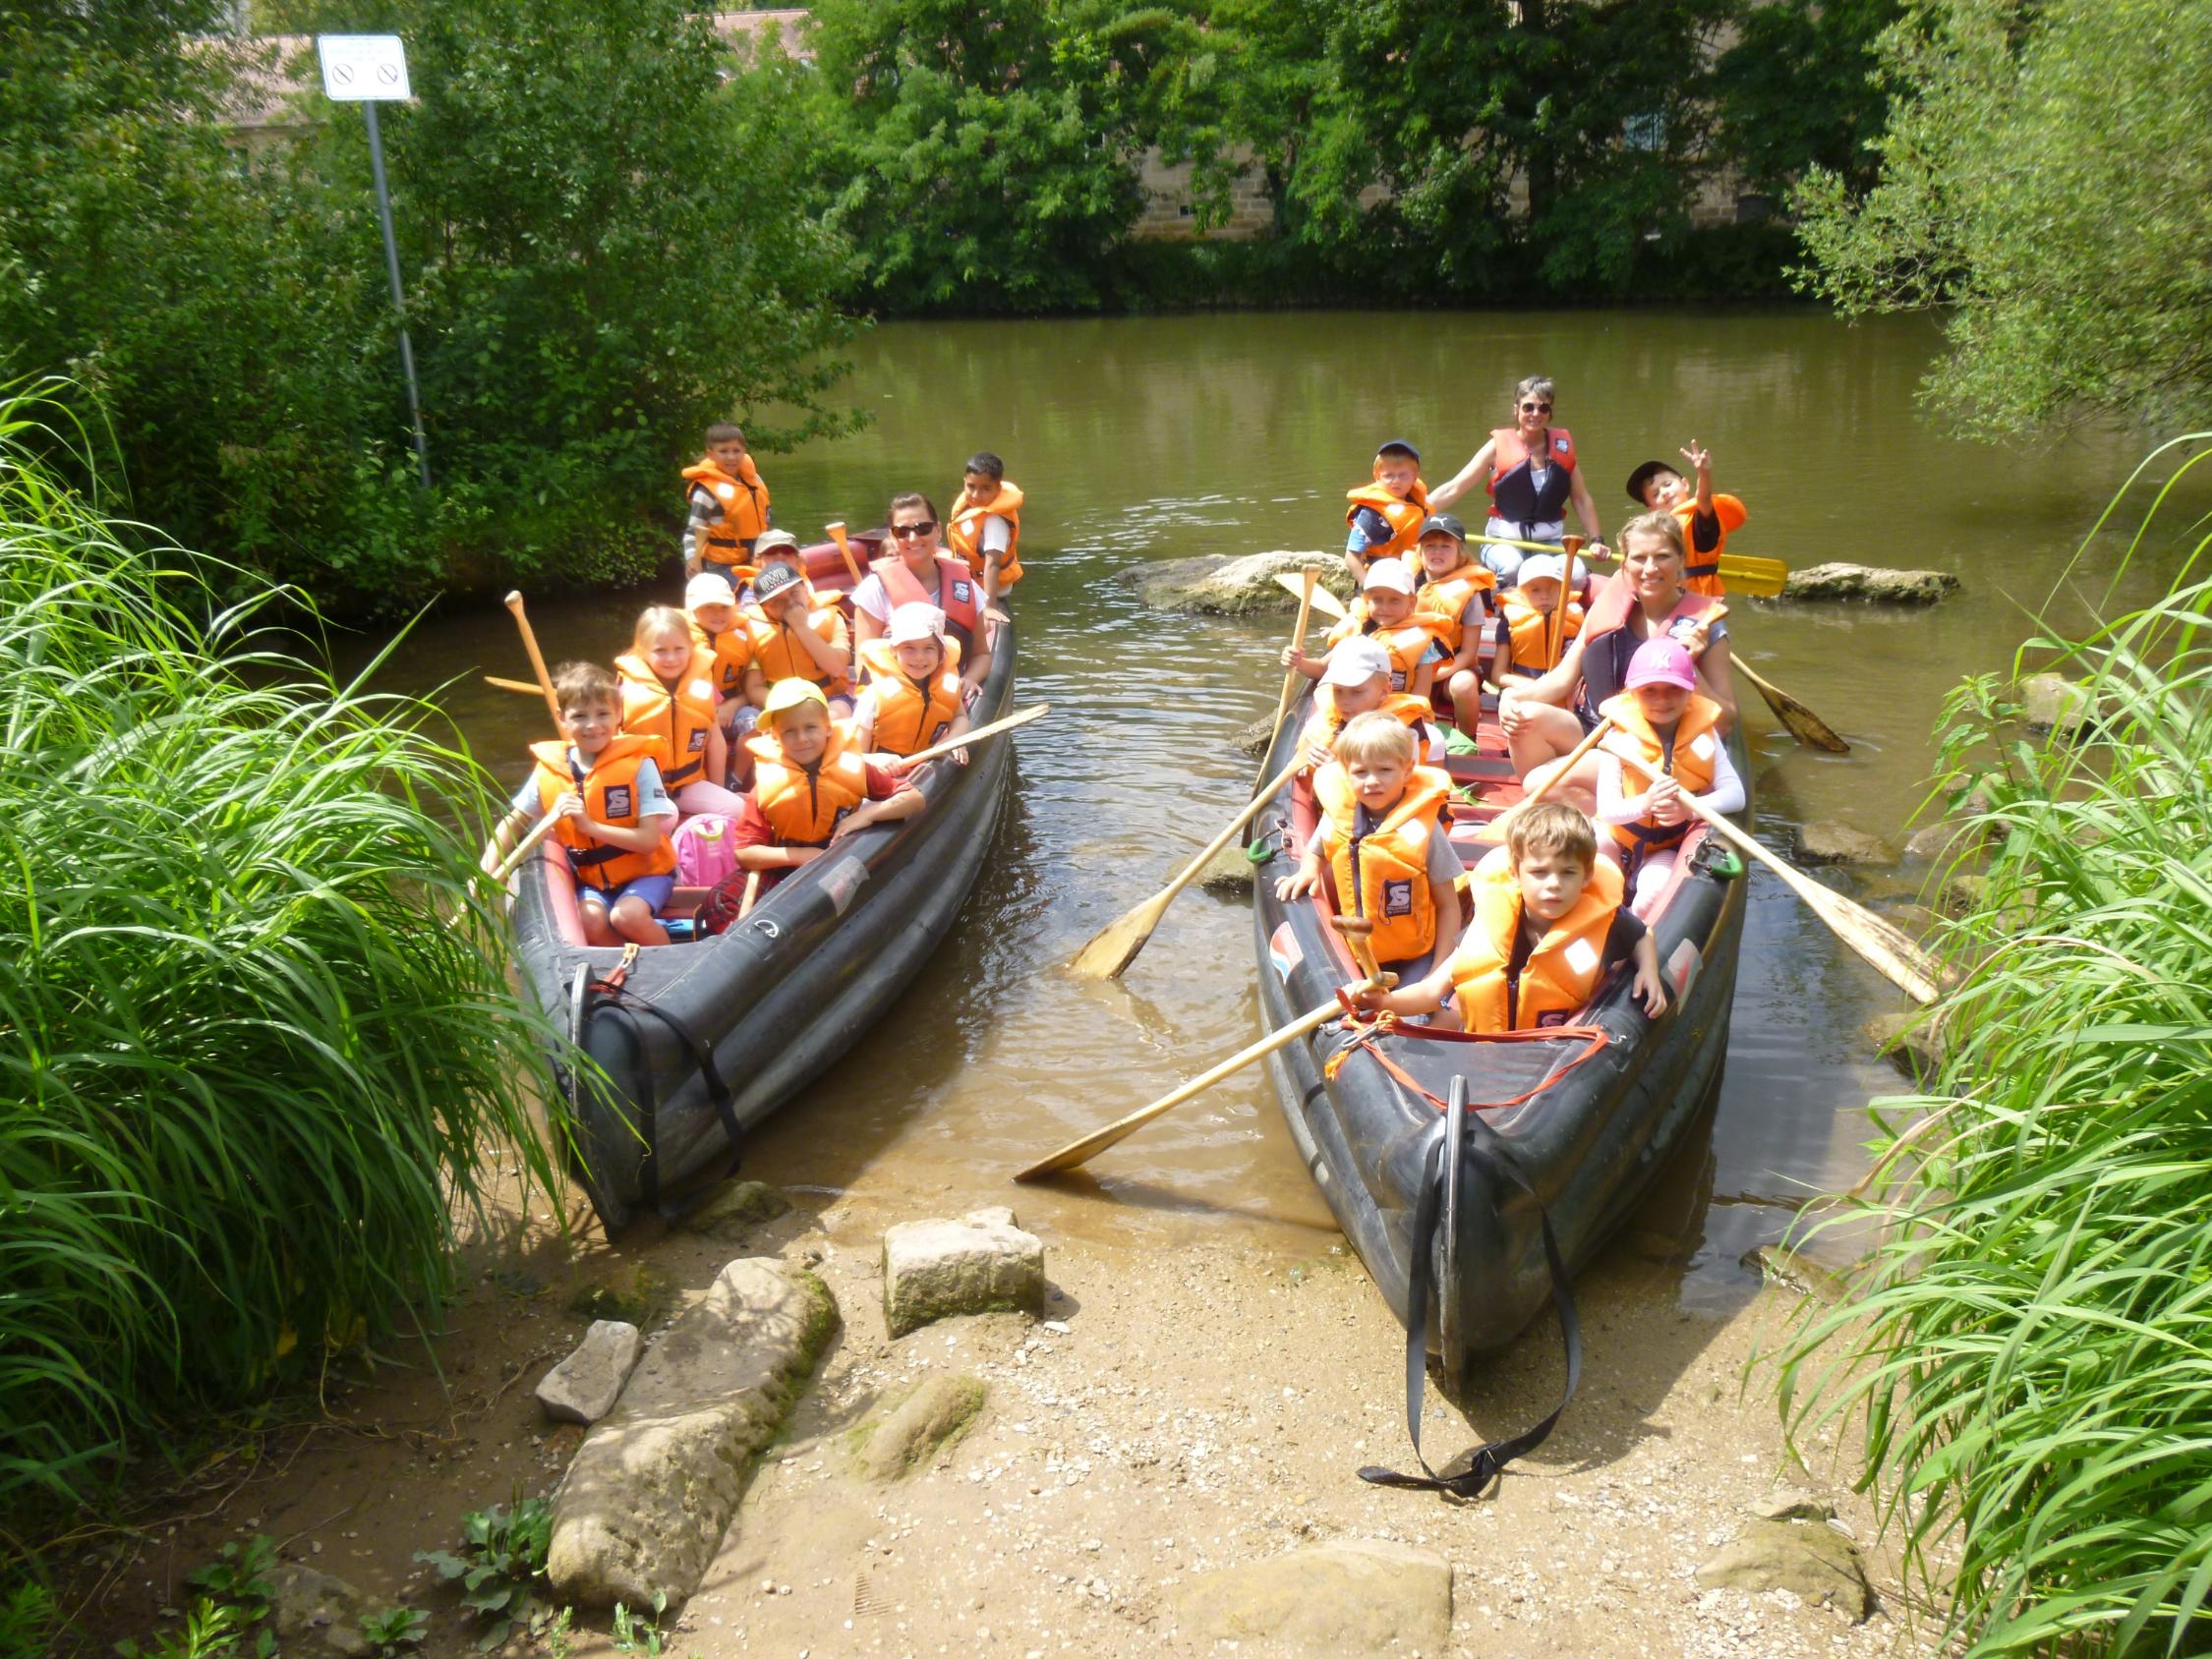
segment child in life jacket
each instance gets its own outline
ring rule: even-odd
[[[1632,885],[1633,902],[1645,910],[1665,884],[1695,819],[1682,798],[1689,795],[1718,814],[1742,810],[1746,793],[1725,749],[1719,705],[1695,692],[1695,669],[1688,650],[1672,637],[1648,639],[1633,655],[1624,678],[1625,690],[1600,708],[1617,729],[1599,744],[1598,817],[1611,831],[1615,853]],[[1631,779],[1621,758],[1625,754],[1646,764]]]
[[[1459,728],[1471,736],[1480,720],[1483,680],[1479,656],[1494,599],[1495,575],[1467,552],[1465,528],[1454,515],[1432,515],[1424,522],[1417,548],[1415,621],[1429,629],[1442,659],[1434,674],[1443,679]]]
[[[769,491],[750,455],[740,427],[718,422],[705,431],[706,455],[680,473],[686,485],[687,519],[682,541],[686,578],[710,569],[719,571],[735,584],[751,574],[748,564],[755,541],[771,524]]]
[[[514,796],[510,814],[499,824],[484,853],[483,866],[490,874],[532,825],[550,813],[561,821],[552,835],[566,849],[576,885],[580,920],[587,943],[598,945],[668,944],[657,914],[672,892],[676,860],[669,838],[678,820],[646,738],[620,732],[620,694],[613,674],[596,663],[567,662],[553,676],[563,739],[532,744],[535,772]]]
[[[886,635],[859,648],[862,679],[847,731],[852,745],[896,774],[904,770],[904,758],[964,733],[970,727],[959,666],[960,647],[944,637],[944,614],[928,603],[913,601],[894,608]],[[951,755],[957,764],[966,764],[964,748]]]
[[[766,687],[754,685],[761,677],[754,663],[750,636],[743,625],[730,582],[719,573],[705,572],[687,581],[684,606],[690,617],[694,641],[710,655],[709,677],[721,701],[717,715],[727,736],[736,739],[749,730]]]
[[[1445,772],[1415,764],[1416,740],[1405,724],[1391,714],[1377,710],[1352,718],[1336,741],[1334,761],[1314,772],[1312,788],[1322,819],[1303,850],[1299,871],[1277,883],[1277,896],[1287,900],[1314,892],[1329,875],[1338,913],[1368,918],[1375,924],[1370,943],[1380,966],[1409,980],[1427,974],[1432,958],[1447,958],[1460,933],[1461,912],[1456,884],[1464,872],[1441,819],[1452,786]]]
[[[1566,558],[1558,554],[1534,554],[1521,563],[1517,587],[1503,594],[1494,630],[1493,679],[1503,686],[1510,674],[1535,679],[1553,668],[1579,633],[1585,616],[1579,602],[1567,598]],[[1579,589],[1585,570],[1579,559],[1573,563],[1573,586]],[[1563,601],[1567,607],[1563,623],[1554,617]]]
[[[1539,802],[1507,824],[1505,846],[1494,848],[1478,866],[1473,883],[1475,917],[1454,953],[1431,973],[1386,993],[1356,998],[1362,1006],[1412,1016],[1437,1011],[1436,1026],[1490,1034],[1567,1025],[1587,1005],[1600,983],[1618,966],[1633,963],[1632,994],[1654,1019],[1667,1007],[1654,941],[1642,921],[1622,905],[1623,879],[1611,864],[1598,860],[1594,826],[1579,810],[1558,803]]]
[[[1443,734],[1431,723],[1431,708],[1427,701],[1390,689],[1391,662],[1387,652],[1374,640],[1356,635],[1339,643],[1328,655],[1314,694],[1314,709],[1299,737],[1299,750],[1309,774],[1333,760],[1335,742],[1349,720],[1378,709],[1396,717],[1416,734],[1416,764],[1426,765],[1439,761],[1444,752]]]
[[[1390,439],[1377,448],[1372,482],[1348,491],[1346,564],[1355,578],[1363,580],[1372,560],[1411,553],[1428,513],[1426,489],[1419,475],[1420,452],[1406,439]]]
[[[817,609],[810,604],[806,582],[794,564],[776,560],[765,565],[753,583],[754,603],[741,612],[758,671],[770,688],[787,678],[805,678],[823,689],[826,698],[835,700],[840,715],[850,714],[849,639],[842,613],[829,606]]]
[[[694,639],[689,616],[671,606],[655,605],[642,612],[635,627],[631,651],[617,658],[623,731],[649,740],[663,782],[683,812],[734,814],[740,799],[724,786],[728,763],[727,741],[716,717],[711,657]]]
[[[1324,641],[1332,649],[1346,639],[1368,636],[1383,647],[1390,659],[1391,688],[1426,701],[1438,665],[1447,658],[1429,627],[1416,617],[1415,579],[1409,567],[1399,558],[1375,558],[1368,566],[1361,597],[1348,615],[1331,629]],[[1320,677],[1325,659],[1308,657],[1300,646],[1285,649],[1282,665],[1315,679]]]
[[[763,889],[821,855],[834,841],[873,824],[906,818],[922,810],[926,798],[910,784],[865,760],[863,753],[840,728],[819,686],[809,680],[793,678],[778,682],[770,691],[760,721],[767,734],[749,740],[755,763],[755,783],[737,819],[732,853],[739,870],[764,872]]]
[[[952,552],[965,561],[980,580],[986,607],[1020,580],[1021,568],[1019,557],[1019,511],[1024,499],[1022,489],[1004,477],[1004,463],[997,454],[985,451],[972,455],[965,464],[962,489],[943,536]]]
[[[1713,490],[1710,452],[1693,440],[1679,452],[1691,465],[1696,479],[1695,487],[1668,464],[1655,459],[1641,464],[1630,476],[1626,487],[1631,500],[1648,510],[1671,512],[1681,523],[1687,551],[1684,571],[1688,592],[1717,598],[1726,595],[1718,564],[1729,535],[1747,521],[1747,511],[1739,498]]]

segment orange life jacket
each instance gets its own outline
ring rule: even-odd
[[[610,740],[580,778],[570,760],[570,745],[563,740],[548,740],[530,744],[542,811],[550,814],[560,794],[575,788],[582,795],[587,816],[599,823],[627,829],[639,824],[636,778],[642,762],[653,758],[651,741],[641,736],[619,735]],[[677,866],[672,845],[665,834],[651,852],[639,853],[592,838],[563,819],[550,833],[568,850],[570,864],[580,884],[608,893],[640,877],[671,873]]]
[[[1490,436],[1494,456],[1486,488],[1493,501],[1496,516],[1507,522],[1527,526],[1559,521],[1571,494],[1576,452],[1572,434],[1564,428],[1554,426],[1547,429],[1547,474],[1541,490],[1534,482],[1530,470],[1531,455],[1517,426],[1492,429]]]
[[[1588,1003],[1602,967],[1604,943],[1625,891],[1624,876],[1608,859],[1596,860],[1588,885],[1564,916],[1547,926],[1517,975],[1509,970],[1524,918],[1523,900],[1508,849],[1497,846],[1478,865],[1473,882],[1475,912],[1467,936],[1452,959],[1450,973],[1463,1030],[1493,1033],[1565,1025]]]
[[[1463,644],[1464,612],[1476,594],[1495,590],[1495,575],[1484,566],[1474,564],[1462,567],[1440,580],[1429,580],[1417,569],[1421,584],[1417,591],[1414,618],[1428,628],[1444,650],[1456,657]],[[1418,546],[1411,558],[1419,559]]]
[[[943,658],[936,672],[918,684],[907,676],[894,649],[885,639],[865,643],[858,649],[864,682],[873,694],[876,708],[872,744],[873,750],[907,757],[942,741],[965,707],[959,669],[960,650],[958,640],[945,640]]]
[[[1375,482],[1347,491],[1348,504],[1346,522],[1349,527],[1362,507],[1371,508],[1383,518],[1393,532],[1389,542],[1380,545],[1369,544],[1364,555],[1369,559],[1417,552],[1421,527],[1429,515],[1425,482],[1417,479],[1408,497],[1400,499]]]
[[[1610,715],[1618,732],[1659,772],[1673,777],[1686,794],[1704,794],[1712,787],[1722,738],[1717,726],[1722,713],[1717,703],[1693,693],[1669,740],[1664,741],[1645,718],[1634,694],[1623,693],[1602,704],[1601,713]],[[1698,822],[1693,816],[1674,826],[1660,826],[1648,815],[1633,824],[1608,826],[1618,846],[1637,857],[1679,844]],[[1650,777],[1638,777],[1624,767],[1623,793],[1639,793],[1650,786]]]
[[[694,640],[712,657],[708,675],[716,690],[727,700],[739,700],[743,694],[744,669],[752,662],[754,652],[742,615],[738,613],[731,625],[718,633],[711,632],[694,619],[692,629]]]
[[[1019,510],[1023,502],[1023,491],[1010,480],[1001,478],[996,495],[987,504],[975,505],[966,503],[964,492],[945,528],[944,541],[966,563],[975,577],[982,577],[986,558],[980,542],[985,521],[995,514],[1009,521],[1009,543],[1001,555],[1000,592],[1011,588],[1020,579],[1021,569],[1019,558]]]
[[[1371,945],[1378,962],[1403,962],[1420,956],[1433,947],[1436,919],[1428,875],[1428,838],[1446,832],[1438,820],[1452,789],[1449,776],[1438,768],[1415,767],[1399,800],[1368,834],[1357,835],[1358,800],[1348,773],[1340,763],[1332,763],[1313,773],[1313,795],[1326,816],[1331,868],[1338,907],[1374,922]]]
[[[1498,629],[1501,639],[1511,641],[1511,672],[1535,678],[1554,666],[1585,623],[1582,605],[1567,601],[1567,610],[1555,655],[1547,651],[1547,631],[1555,625],[1549,613],[1538,611],[1517,590],[1508,591],[1502,598]]]
[[[892,609],[910,601],[932,604],[944,613],[949,628],[958,630],[962,638],[973,640],[980,625],[980,592],[975,574],[960,560],[940,555],[936,559],[936,590],[933,594],[895,553],[875,559],[868,568],[881,582]]]
[[[741,460],[737,477],[728,474],[707,456],[680,472],[687,485],[704,487],[722,508],[722,520],[705,530],[699,551],[704,564],[726,570],[742,565],[755,541],[770,525],[770,493],[749,454]]]
[[[1417,618],[1390,630],[1382,629],[1356,606],[1354,612],[1334,625],[1326,637],[1325,644],[1332,649],[1344,639],[1365,634],[1382,645],[1391,661],[1390,685],[1393,692],[1403,692],[1408,689],[1421,662],[1434,639],[1429,627]]]
[[[1692,539],[1696,508],[1694,497],[1675,506],[1672,511],[1681,524],[1687,560],[1685,573],[1691,593],[1717,598],[1725,596],[1725,585],[1719,574],[1719,559],[1724,551],[1729,534],[1746,523],[1747,513],[1739,497],[1717,492],[1714,497],[1714,512],[1718,525],[1718,539],[1712,550],[1702,553],[1696,549]]]
[[[1576,702],[1592,711],[1625,689],[1622,683],[1628,660],[1640,639],[1627,630],[1628,619],[1638,605],[1624,571],[1616,572],[1600,585],[1585,617],[1580,637],[1582,644],[1582,687]],[[1678,637],[1698,619],[1717,620],[1726,614],[1726,604],[1710,597],[1687,592],[1665,620],[1665,631]]]
[[[705,776],[709,734],[715,726],[714,657],[702,647],[695,647],[691,660],[673,693],[665,685],[650,664],[633,651],[615,658],[622,700],[622,731],[647,738],[666,786],[671,792]]]
[[[756,761],[753,800],[781,845],[826,846],[838,823],[868,799],[864,757],[849,743],[847,729],[836,721],[823,756],[812,768],[798,768],[784,759],[781,748],[771,739],[754,739],[747,744]]]
[[[758,606],[749,606],[740,612],[754,658],[770,687],[782,678],[804,678],[822,687],[827,695],[842,695],[850,688],[849,674],[825,671],[794,636],[798,627],[809,627],[840,656],[847,652],[843,616],[834,609],[809,610],[803,602],[788,603],[780,617],[773,620]]]
[[[1314,696],[1315,710],[1303,729],[1299,741],[1300,754],[1315,743],[1332,743],[1349,719],[1337,708],[1335,687],[1323,684],[1316,687]],[[1379,707],[1379,711],[1395,715],[1415,732],[1417,764],[1426,765],[1431,760],[1425,731],[1433,715],[1431,705],[1426,700],[1407,693],[1392,693]]]

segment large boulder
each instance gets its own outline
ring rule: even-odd
[[[973,1212],[959,1221],[932,1220],[895,1225],[884,1235],[882,1256],[886,1322],[891,1335],[898,1338],[933,1321],[955,1315],[1006,1311],[1041,1314],[1045,1297],[1044,1250],[1041,1239],[1019,1229],[1012,1209],[997,1207]]]
[[[1115,572],[1112,579],[1134,588],[1141,601],[1158,609],[1198,614],[1241,615],[1279,613],[1296,615],[1300,598],[1278,583],[1277,576],[1314,566],[1321,572],[1320,585],[1347,601],[1353,594],[1352,580],[1339,554],[1282,549],[1237,556],[1207,555],[1136,565]]]
[[[1449,1561],[1430,1551],[1393,1542],[1354,1539],[1296,1550],[1264,1561],[1193,1575],[1173,1594],[1182,1635],[1203,1643],[1262,1641],[1267,1651],[1328,1659],[1345,1655],[1444,1652],[1450,1638],[1453,1573]]]
[[[594,1320],[580,1345],[543,1378],[535,1394],[548,1418],[590,1425],[608,1414],[613,1407],[641,1353],[642,1339],[636,1326],[622,1321]]]
[[[612,1412],[589,1432],[555,1494],[548,1574],[561,1599],[587,1605],[651,1606],[657,1596],[680,1603],[696,1590],[734,1513],[752,1458],[770,1441],[839,1321],[835,1303],[817,1278],[765,1257],[728,1263],[700,1300],[677,1315],[652,1342]]]
[[[1858,1624],[1873,1613],[1875,1599],[1855,1544],[1822,1521],[1760,1519],[1749,1523],[1743,1535],[1696,1570],[1697,1581],[1708,1588],[1730,1587],[1753,1592],[1784,1588],[1810,1603],[1834,1607]]]
[[[1782,598],[1807,601],[1857,600],[1912,604],[1932,604],[1959,589],[1959,579],[1948,571],[1888,569],[1841,562],[1830,562],[1791,572],[1785,583]]]

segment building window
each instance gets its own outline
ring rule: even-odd
[[[1663,148],[1665,137],[1665,117],[1663,112],[1652,112],[1627,118],[1623,124],[1623,144],[1629,148],[1655,152]]]

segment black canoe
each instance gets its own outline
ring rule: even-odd
[[[563,1066],[558,1077],[580,1159],[578,1173],[608,1231],[617,1231],[641,1209],[679,1203],[678,1194],[732,1168],[737,1138],[820,1075],[883,1014],[946,936],[975,881],[991,842],[1014,757],[1010,732],[971,745],[966,766],[937,760],[912,775],[930,805],[912,818],[860,830],[777,885],[746,918],[722,935],[639,951],[614,991],[607,983],[623,953],[580,943],[571,876],[553,842],[520,873],[512,915],[515,954],[530,994],[605,1072],[605,1081]],[[994,658],[970,716],[978,726],[1011,713],[1016,651],[1013,625],[998,621],[989,640]],[[834,546],[807,548],[809,574],[818,588],[847,588],[850,581]],[[663,916],[686,918],[704,893],[679,887]],[[854,538],[856,556],[867,559],[877,538]]]
[[[1375,1283],[1408,1331],[1426,1328],[1428,1348],[1456,1381],[1471,1356],[1503,1348],[1554,1295],[1538,1209],[1501,1165],[1509,1159],[1543,1205],[1569,1272],[1585,1263],[1626,1217],[1717,1083],[1724,1056],[1745,901],[1742,865],[1727,846],[1699,826],[1650,922],[1671,1003],[1655,1023],[1630,999],[1624,976],[1602,985],[1575,1029],[1540,1040],[1452,1042],[1386,1033],[1360,1050],[1342,1024],[1330,1024],[1267,1059],[1297,1148]],[[1326,919],[1327,896],[1279,902],[1272,887],[1314,823],[1308,793],[1287,788],[1257,823],[1272,852],[1255,874],[1255,936],[1263,1022],[1272,1031],[1329,1001],[1358,972]],[[1493,842],[1483,839],[1490,819],[1521,795],[1487,709],[1474,755],[1452,757],[1447,769],[1481,795],[1480,805],[1454,801],[1451,837],[1470,870]],[[1426,1308],[1409,1306],[1418,1203],[1432,1165],[1442,1189],[1425,1283],[1436,1289]],[[1454,1133],[1435,1102],[1449,1101],[1456,1075],[1479,1122]],[[1294,711],[1269,760],[1270,775],[1290,763],[1305,709]],[[1323,1071],[1333,1054],[1351,1047],[1332,1080]],[[1740,736],[1729,752],[1749,787]]]

